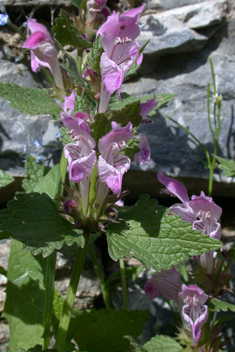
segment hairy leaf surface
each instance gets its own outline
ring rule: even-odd
[[[129,211],[119,213],[120,223],[112,223],[107,229],[107,236],[109,253],[113,260],[125,257],[133,257],[141,261],[148,270],[151,267],[157,270],[168,269],[184,260],[188,259],[192,256],[198,255],[213,249],[215,250],[221,247],[221,242],[217,240],[212,239],[208,236],[204,235],[200,231],[192,230],[190,223],[182,221],[180,217],[176,215],[168,215],[170,211],[162,206],[159,206],[157,201],[153,199],[150,200],[148,195],[142,195],[137,202]]]
[[[10,106],[17,109],[23,113],[26,113],[34,115],[41,114],[48,114],[52,115],[56,119],[60,117],[60,107],[53,98],[49,96],[50,92],[48,89],[43,89],[26,87],[22,87],[13,83],[4,83],[0,82],[0,96],[4,99],[10,101]]]

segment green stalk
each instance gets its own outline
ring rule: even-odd
[[[100,283],[102,293],[106,308],[106,309],[110,309],[111,307],[109,293],[106,287],[105,282],[102,275],[100,267],[97,260],[94,252],[93,249],[90,249],[89,253],[91,257],[94,267],[95,271]]]
[[[8,20],[7,24],[15,31],[18,33],[19,33],[23,40],[26,40],[26,37],[23,33],[20,28],[19,28],[15,25],[9,20]]]
[[[89,234],[84,231],[85,243],[84,248],[79,248],[76,258],[72,274],[65,301],[64,301],[62,314],[59,325],[57,333],[55,347],[60,351],[58,352],[63,352],[68,332],[72,311],[78,284],[84,263],[87,250],[89,242]]]
[[[64,149],[61,156],[60,165],[62,180],[61,193],[61,197],[63,195],[64,185],[66,179],[67,167],[68,163],[67,158],[66,160],[64,153]]]
[[[81,74],[82,72],[81,73],[82,67],[82,62],[83,50],[79,49],[81,50],[78,49],[77,64],[77,68],[79,73]]]
[[[124,259],[122,258],[120,259],[119,260],[120,269],[121,273],[122,287],[123,302],[124,308],[124,310],[128,311],[127,306],[127,294],[126,281],[125,270],[125,266]]]

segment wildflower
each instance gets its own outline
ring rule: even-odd
[[[7,24],[9,17],[7,14],[0,13],[0,26],[5,26],[3,25]]]
[[[34,19],[28,18],[28,26],[31,32],[31,34],[26,41],[22,46],[23,48],[27,48],[31,50],[31,67],[33,72],[37,72],[40,71],[40,66],[49,68],[52,73],[53,77],[54,77],[55,83],[59,88],[63,88],[63,82],[58,60],[57,57],[57,52],[50,35],[45,26],[39,23]]]
[[[214,104],[219,105],[220,105],[223,99],[223,96],[222,95],[218,95],[218,94],[217,92],[214,96],[213,94],[213,100]]]
[[[138,162],[142,165],[143,164],[148,164],[148,163],[150,159],[151,151],[149,143],[146,136],[144,134],[140,134],[136,137],[139,139],[139,143],[138,146],[140,150],[139,152],[135,154],[134,159],[134,161]]]
[[[120,89],[124,79],[125,74],[134,61],[138,54],[140,47],[138,43],[135,40],[140,33],[140,29],[138,25],[140,13],[144,10],[145,5],[142,5],[141,7],[128,11],[122,15],[119,15],[114,11],[112,15],[108,17],[107,21],[103,24],[97,32],[97,36],[101,34],[104,52],[101,56],[100,65],[101,69],[102,81],[101,95],[99,108],[99,112],[106,112],[110,97],[116,90],[120,98]],[[140,65],[143,58],[143,54],[141,54],[136,63]]]
[[[41,156],[36,153],[30,153],[30,154],[35,160],[37,164],[41,159]]]
[[[129,122],[126,127],[120,127],[114,122],[112,122],[112,131],[107,134],[100,139],[98,144],[98,148],[101,154],[99,157],[97,168],[98,167],[99,180],[107,184],[114,194],[120,195],[122,186],[122,178],[124,173],[130,168],[131,160],[126,156],[120,153],[123,146],[125,146],[128,141],[133,138],[133,133],[132,124]]]
[[[152,300],[157,297],[161,296],[166,299],[171,300],[173,300],[179,307],[183,304],[181,304],[181,300],[179,297],[179,293],[181,290],[181,277],[178,271],[177,271],[174,266],[171,270],[163,270],[160,272],[155,272],[151,278],[146,281],[144,288],[146,294],[149,299]]]
[[[76,95],[74,90],[73,90],[70,96],[63,95],[64,101],[61,105],[61,107],[64,111],[66,113],[69,115],[71,115],[71,114],[74,109],[74,105],[75,97]]]
[[[34,142],[34,144],[36,147],[37,148],[41,147],[42,145],[42,139],[36,139]]]
[[[194,342],[197,343],[202,335],[200,330],[206,322],[208,318],[208,307],[204,303],[208,300],[208,295],[206,295],[202,289],[195,285],[187,286],[183,284],[182,287],[182,292],[179,293],[179,296],[182,300],[184,304],[182,308],[182,314],[183,318],[188,324],[188,326],[192,331]]]

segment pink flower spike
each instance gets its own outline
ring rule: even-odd
[[[177,271],[174,266],[173,269],[169,270],[163,270],[160,272],[155,272],[151,278],[146,281],[144,288],[146,294],[149,299],[152,300],[157,297],[161,296],[166,299],[173,300],[177,305],[181,307],[181,301],[179,297],[179,293],[181,290],[181,277],[178,271]]]
[[[202,335],[200,330],[206,322],[208,318],[208,307],[204,303],[208,300],[208,295],[206,295],[202,289],[195,285],[187,286],[183,284],[182,287],[182,292],[179,293],[179,296],[182,300],[184,304],[182,308],[182,315],[184,319],[188,324],[189,327],[192,331],[194,342],[197,343]]]

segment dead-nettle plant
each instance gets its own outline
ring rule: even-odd
[[[190,199],[183,185],[159,172],[159,179],[166,187],[165,192],[175,195],[182,201],[167,209],[147,195],[142,195],[134,206],[123,207],[123,199],[128,192],[122,190],[122,179],[133,161],[145,164],[149,162],[151,155],[150,145],[145,135],[137,132],[140,123],[152,123],[147,114],[164,106],[174,98],[172,94],[162,94],[140,98],[120,93],[123,81],[137,70],[143,59],[143,50],[135,40],[140,35],[139,19],[145,5],[130,10],[122,14],[110,13],[105,0],[72,0],[73,4],[78,8],[77,15],[61,10],[51,33],[33,18],[27,19],[27,28],[16,28],[10,21],[6,13],[1,13],[0,24],[8,23],[22,35],[24,52],[29,51],[31,58],[31,67],[34,72],[43,71],[51,84],[51,89],[28,88],[6,83],[0,83],[2,97],[10,101],[12,107],[31,114],[50,114],[55,119],[61,121],[60,133],[63,149],[60,163],[49,169],[40,163],[41,141],[35,141],[36,153],[26,156],[26,176],[22,184],[25,191],[17,194],[0,213],[0,239],[11,238],[11,247],[7,273],[0,270],[7,278],[6,302],[3,315],[9,323],[10,339],[8,347],[10,351],[44,351],[55,341],[53,351],[70,351],[108,352],[117,351],[150,351],[171,349],[175,351],[218,351],[223,341],[218,322],[212,315],[220,310],[235,310],[235,306],[219,299],[229,285],[229,256],[221,251],[221,235],[219,219],[223,210],[203,193]],[[145,291],[150,300],[159,295],[176,303],[182,320],[176,337],[156,336],[142,346],[135,341],[149,315],[146,311],[128,311],[124,258],[137,258],[147,270],[151,268],[157,272],[146,282]],[[87,252],[91,258],[100,283],[106,309],[79,311],[73,309],[74,299]],[[105,281],[94,250],[96,239],[103,233],[107,238],[108,251],[112,260],[119,261],[123,296],[123,310],[114,310],[109,295],[110,278]],[[65,301],[54,287],[56,251],[76,257]],[[194,270],[182,276],[179,270],[181,263],[192,258]],[[1,187],[9,184],[13,178],[1,171]],[[66,50],[70,46],[77,50],[75,59]],[[220,98],[215,93],[216,106],[220,107]],[[220,123],[215,114],[216,127],[220,129]],[[214,166],[215,160],[208,159],[209,166]],[[62,56],[62,62],[58,60],[58,48]],[[68,183],[66,179],[67,166],[69,173]],[[212,134],[217,142],[217,131]]]

